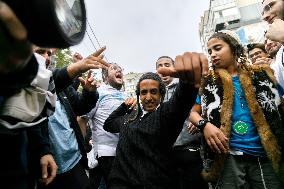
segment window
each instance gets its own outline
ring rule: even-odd
[[[261,18],[261,3],[255,3],[257,4],[253,4],[248,6],[242,7],[241,6],[240,11],[242,18],[242,20],[246,21],[256,19]]]

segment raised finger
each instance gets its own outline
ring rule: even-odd
[[[128,107],[130,99],[131,98],[128,98],[125,100],[125,103]]]
[[[84,85],[85,87],[85,81],[82,77],[78,77],[78,79],[83,87]]]
[[[158,68],[157,72],[160,74],[164,75],[165,76],[177,77],[178,79],[178,75],[175,69],[176,68],[168,67],[161,67],[163,68]]]
[[[13,37],[18,40],[26,40],[27,36],[27,31],[24,26],[16,16],[10,7],[5,3],[1,1],[0,2],[0,18],[1,20],[5,25],[12,37]]]
[[[133,102],[133,98],[129,98],[129,104],[131,105]]]
[[[106,61],[99,57],[91,56],[87,58],[89,59],[87,60],[90,60],[94,61],[98,64],[99,63],[103,64],[107,66],[111,65],[110,64],[106,62]]]
[[[90,57],[89,60],[90,58],[93,62],[94,60],[93,64],[99,64],[103,67],[102,68],[108,69],[107,68],[111,65],[102,59],[97,57]]]
[[[87,79],[89,79],[92,75],[92,71],[90,70],[89,70],[87,75]]]
[[[105,46],[101,48],[91,55],[97,57],[98,57],[102,52],[106,50],[106,47]]]
[[[136,103],[136,99],[134,98],[131,99],[131,104],[135,104]]]
[[[137,100],[135,98],[134,101],[132,104],[131,108],[134,108],[136,106],[137,102]]]
[[[104,58],[104,54],[100,54],[98,57],[98,58],[103,59]]]
[[[97,81],[94,79],[91,84],[92,86],[96,86],[97,88]]]
[[[88,69],[105,69],[105,66],[101,64],[88,64]]]
[[[92,75],[91,77],[87,79],[88,82],[92,84],[95,80]]]

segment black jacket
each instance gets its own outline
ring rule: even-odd
[[[8,97],[18,92],[23,88],[29,86],[30,84],[37,74],[38,68],[38,64],[34,55],[33,54],[30,60],[24,68],[18,71],[13,72],[8,74],[0,74],[0,85],[1,87],[0,96]]]
[[[170,157],[172,146],[181,130],[184,122],[195,100],[197,89],[181,82],[170,101],[161,104],[159,108],[154,112],[148,113],[141,117],[141,112],[134,121],[129,121],[129,117],[126,115],[127,111],[127,107],[124,103],[113,112],[105,122],[104,129],[109,132],[120,132],[119,140],[116,151],[116,156],[110,176],[110,188],[113,189],[125,188],[162,189],[174,189],[179,185],[176,181],[176,172],[174,164]]]
[[[70,122],[70,127],[74,130],[78,144],[82,157],[82,161],[85,167],[88,168],[88,164],[87,153],[85,147],[85,142],[79,125],[76,118],[87,113],[92,110],[95,106],[98,99],[99,95],[97,91],[89,92],[83,89],[82,94],[76,91],[72,84],[74,80],[70,79],[67,72],[66,68],[62,69],[53,71],[53,76],[55,84],[56,92],[61,103],[65,109]]]
[[[50,153],[49,148],[49,142],[44,130],[47,128],[47,119],[34,127],[14,130],[10,130],[6,129],[0,125],[1,129],[0,134],[0,148],[1,152],[0,159],[0,174],[1,180],[5,180],[11,177],[21,177],[27,175],[28,171],[28,160],[27,162],[29,144],[33,144],[32,150],[33,148],[35,153],[33,156],[38,158],[46,154]],[[0,74],[0,81],[1,89],[0,96],[5,98],[13,95],[19,92],[23,88],[28,87],[37,74],[38,68],[38,64],[33,54],[26,67],[19,71],[8,74]],[[6,117],[2,119],[12,123],[16,123],[20,120],[10,117]],[[0,111],[1,109],[1,103],[0,105]]]
[[[35,126],[27,128],[12,130],[1,130],[0,135],[0,148],[1,152],[0,159],[0,179],[5,179],[13,177],[26,177],[30,171],[35,171],[40,175],[39,166],[39,158],[46,154],[51,154],[49,143],[48,128],[48,120],[47,120]],[[59,99],[64,102],[67,101],[63,98],[66,92],[71,102],[70,104],[76,114],[81,115],[89,111],[95,106],[98,95],[96,92],[89,93],[84,91],[82,96],[68,87],[72,84],[72,80],[68,77],[67,68],[62,69],[58,69],[53,72],[53,76],[56,87],[56,91],[59,95]],[[76,129],[78,127],[77,122],[74,122],[72,120],[76,119],[75,113],[69,117],[73,123],[75,132],[82,155],[84,157],[86,156],[83,148],[81,148],[80,130]],[[10,88],[16,91],[22,87],[27,86],[29,82],[33,79],[32,75],[22,80],[21,85],[15,86],[11,86]],[[34,70],[37,70],[37,62],[33,59],[33,60],[28,67],[31,70],[27,70],[26,75],[30,72],[34,74]],[[17,122],[17,119],[7,118],[11,122]],[[41,116],[46,116],[44,111]],[[84,105],[78,105],[83,101]],[[19,78],[14,80],[19,81]]]

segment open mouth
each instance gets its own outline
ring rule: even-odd
[[[115,76],[116,78],[121,79],[122,79],[122,74],[118,73],[116,73]]]
[[[272,24],[276,18],[274,17],[273,17],[269,19],[268,22],[270,24]]]

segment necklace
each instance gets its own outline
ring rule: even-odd
[[[240,98],[241,107],[243,110],[244,106],[244,96],[242,94],[242,89],[240,89],[240,92],[236,87],[235,90],[234,89],[236,95]]]
[[[249,126],[248,125],[248,124],[242,121],[238,121],[234,123],[233,128],[233,129],[236,133],[240,135],[243,135],[247,134]]]

